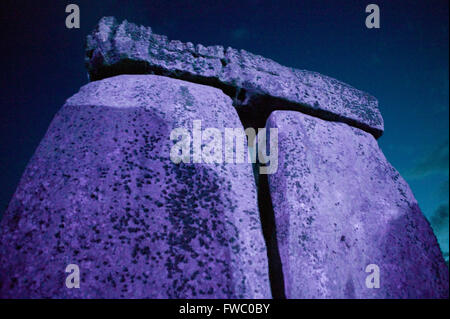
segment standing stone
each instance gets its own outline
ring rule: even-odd
[[[268,120],[267,127],[278,127],[279,151],[278,171],[268,177],[276,225],[277,242],[280,252],[287,298],[448,298],[448,271],[434,235],[429,224],[422,214],[408,186],[399,174],[386,160],[372,135],[342,123],[327,122],[298,112],[286,111],[275,111]],[[378,265],[380,272],[380,288],[370,288],[366,287],[366,279],[373,271],[366,273],[366,267],[371,264]]]
[[[0,234],[0,297],[9,298],[271,298],[266,252],[259,219],[252,167],[248,164],[215,164],[173,163],[170,159],[170,148],[175,142],[170,140],[170,132],[177,127],[191,129],[193,120],[202,120],[202,128],[242,128],[241,124],[229,97],[216,88],[153,75],[123,75],[88,84],[68,100],[56,116],[28,166],[1,223]],[[80,269],[80,288],[67,289],[65,267],[75,263]]]

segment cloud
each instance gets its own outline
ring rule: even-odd
[[[241,40],[249,36],[249,31],[245,28],[238,28],[231,31],[231,37],[236,40]]]
[[[409,176],[417,178],[421,178],[436,173],[449,174],[449,142],[448,140],[436,148],[430,153],[422,159],[410,173]]]
[[[449,203],[447,203],[439,206],[431,217],[430,222],[435,234],[438,239],[440,246],[442,253],[443,251],[444,258],[448,264],[449,256],[448,238],[449,226]]]
[[[436,231],[437,232],[444,229],[444,230],[448,231],[449,219],[449,203],[447,203],[439,206],[431,217],[430,221],[433,227]]]
[[[443,182],[440,187],[440,194],[441,198],[448,198],[449,194],[449,180]]]
[[[449,222],[449,180],[448,178],[439,185],[434,186],[437,197],[441,199],[444,202],[438,206],[429,218],[430,223],[438,240],[445,259],[448,263],[448,258],[449,248],[448,244]],[[414,168],[407,174],[409,178],[413,178],[418,179],[426,177],[433,174],[449,174],[449,142],[448,140],[433,149],[430,153],[423,157]]]

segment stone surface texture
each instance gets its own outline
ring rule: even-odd
[[[68,100],[56,116],[26,169],[15,194],[1,222],[0,233],[0,297],[5,298],[271,298],[266,253],[258,212],[255,186],[251,164],[214,164],[172,163],[169,157],[171,129],[179,127],[192,128],[192,120],[202,120],[202,127],[242,127],[229,97],[215,88],[154,75],[123,75],[88,84]],[[65,288],[65,269],[68,264],[77,264],[80,269],[80,289]]]
[[[217,86],[228,92],[234,92],[238,98],[240,92],[244,93],[239,102],[241,104],[251,103],[252,98],[271,97],[271,104],[291,104],[299,106],[303,111],[328,119],[343,121],[363,129],[378,137],[382,134],[384,127],[382,118],[378,108],[378,101],[372,96],[337,80],[315,72],[285,67],[269,59],[241,50],[230,48],[225,49],[221,46],[209,46],[195,45],[175,40],[169,41],[167,37],[153,33],[150,27],[139,26],[125,21],[118,23],[114,17],[106,17],[101,19],[95,30],[88,36],[86,50],[86,64],[92,80],[123,73],[154,73]]]
[[[279,143],[279,168],[276,174],[268,176],[276,224],[277,241],[283,269],[286,298],[448,298],[448,269],[431,228],[421,212],[411,190],[399,174],[386,160],[373,137],[365,132],[342,123],[332,123],[297,112],[287,111],[276,111],[268,118],[267,127],[278,127]],[[366,278],[373,272],[365,273],[366,265],[377,264],[380,270],[380,288],[367,289]]]
[[[152,32],[150,28],[105,16],[87,38],[85,62],[91,81],[67,101],[55,117],[27,167],[0,224],[0,298],[359,298],[448,298],[449,273],[433,232],[407,184],[385,158],[376,141],[383,133],[383,121],[375,98],[342,82],[315,72],[285,67],[271,60],[242,50],[180,42]],[[169,153],[176,142],[170,138],[174,129],[183,128],[192,133],[195,120],[201,120],[201,129],[216,128],[225,137],[225,128],[278,128],[278,170],[266,176],[259,171],[263,162],[242,164],[193,162],[195,150],[194,135],[189,145],[191,162],[173,163]],[[66,267],[71,264],[79,265],[80,289],[66,287]],[[380,288],[367,288],[367,278],[375,274],[366,272],[368,265],[378,265],[380,273]]]

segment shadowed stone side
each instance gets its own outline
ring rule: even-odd
[[[328,122],[297,112],[276,111],[268,118],[267,127],[278,127],[279,151],[278,172],[268,176],[276,224],[277,240],[283,269],[286,298],[448,298],[448,270],[431,227],[422,214],[409,187],[399,174],[387,161],[372,136],[360,130],[341,123]],[[380,288],[368,289],[365,283],[368,274],[365,270],[368,264],[377,264],[380,269]]]
[[[154,34],[149,27],[138,26],[125,20],[120,24],[112,17],[106,17],[101,19],[97,27],[87,38],[86,53],[86,65],[92,81],[124,73],[149,74],[158,74],[213,86],[220,88],[234,99],[235,106],[245,106],[262,109],[261,100],[272,107],[285,106],[329,120],[341,121],[368,131],[376,137],[380,137],[384,129],[383,120],[378,108],[378,101],[372,96],[337,80],[314,72],[286,67],[266,58],[241,50],[240,51],[230,48],[225,49],[221,46],[205,46],[168,40],[165,36]]]
[[[242,126],[230,99],[218,89],[154,75],[123,75],[88,84],[66,102],[54,119],[47,133],[27,167],[0,226],[0,297],[5,298],[271,298],[266,252],[259,218],[254,180],[251,164],[173,164],[168,156],[173,142],[169,139],[171,130],[177,127],[192,129],[192,120],[202,120],[202,127],[237,128]],[[67,264],[79,264],[81,279],[80,289],[66,289],[65,284]]]

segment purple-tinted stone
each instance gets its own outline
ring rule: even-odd
[[[270,59],[241,50],[230,48],[225,49],[221,46],[205,46],[182,42],[175,40],[169,41],[167,37],[153,33],[151,28],[136,25],[125,20],[119,24],[114,17],[103,17],[95,29],[87,38],[86,53],[86,65],[92,79],[95,80],[119,74],[129,73],[149,74],[154,73],[219,87],[234,98],[235,106],[251,106],[261,111],[266,104],[276,109],[280,105],[298,109],[306,113],[328,119],[340,121],[362,128],[377,137],[381,136],[384,128],[383,120],[378,108],[378,100],[372,96],[337,80],[315,72],[285,67]]]
[[[448,270],[430,225],[424,217],[409,187],[399,174],[386,160],[372,135],[342,123],[327,122],[298,112],[286,111],[276,111],[268,118],[267,127],[278,127],[279,151],[278,171],[268,177],[276,224],[276,235],[283,271],[287,298],[448,298]],[[369,264],[377,264],[380,270],[380,288],[366,288],[366,277],[372,274],[364,272]]]
[[[202,127],[229,128],[242,127],[230,98],[215,88],[154,75],[123,75],[88,84],[68,100],[56,116],[28,166],[1,223],[0,232],[0,296],[6,298],[271,298],[266,252],[259,219],[254,181],[251,164],[173,164],[169,157],[170,147],[175,143],[169,140],[171,130],[177,127],[192,128],[192,120],[202,120]],[[66,276],[65,269],[68,264],[76,264],[80,267],[81,288],[68,289],[65,285]]]

